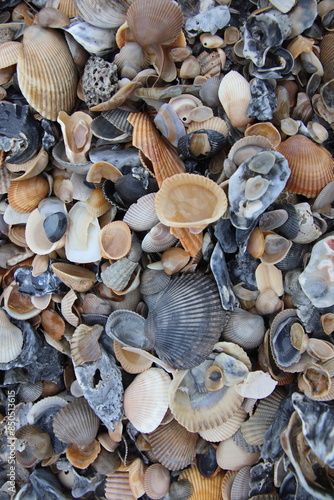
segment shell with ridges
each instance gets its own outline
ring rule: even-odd
[[[236,71],[230,71],[222,80],[218,92],[219,99],[233,127],[245,128],[248,123],[252,122],[252,118],[247,117],[247,111],[251,100],[250,85],[246,79]]]
[[[102,326],[97,324],[90,327],[90,326],[84,324],[80,324],[75,330],[72,336],[70,343],[71,353],[74,365],[77,366],[87,362],[91,362],[101,358],[102,354],[100,346],[98,340],[101,335],[103,328]]]
[[[185,479],[189,480],[193,488],[193,492],[189,500],[201,500],[205,498],[212,500],[221,500],[222,496],[221,490],[222,486],[223,472],[221,471],[217,474],[212,477],[208,478],[202,476],[198,468],[194,463],[192,466],[181,473],[179,477],[179,481]]]
[[[116,260],[126,256],[129,252],[131,247],[131,232],[129,226],[125,222],[121,221],[113,221],[108,224],[102,228],[100,232],[98,237],[100,248],[101,254],[104,258]]]
[[[136,203],[132,204],[128,209],[123,218],[123,221],[129,225],[130,229],[137,231],[144,231],[149,230],[159,222],[155,209],[155,193],[150,193],[145,195],[138,199]]]
[[[170,228],[166,226],[160,222],[151,229],[145,236],[142,241],[142,248],[144,252],[151,253],[160,252],[166,250],[171,247],[177,242],[177,238],[170,233]]]
[[[8,202],[14,210],[25,213],[30,212],[37,208],[39,202],[47,196],[49,192],[49,181],[41,174],[37,175],[37,176],[17,182],[11,183],[8,190]]]
[[[1,351],[0,363],[7,363],[11,361],[17,357],[20,353],[22,349],[23,343],[23,334],[21,330],[16,326],[10,322],[5,313],[1,308],[0,313]]]

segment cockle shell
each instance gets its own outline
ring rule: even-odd
[[[21,330],[16,326],[10,322],[5,313],[1,308],[0,313],[0,318],[1,346],[2,346],[1,350],[0,363],[7,363],[11,361],[17,357],[20,353],[22,349],[23,343],[23,334]]]
[[[220,84],[218,92],[219,99],[228,117],[231,122],[232,126],[239,128],[243,128],[254,119],[247,117],[247,111],[251,100],[250,85],[246,79],[236,71],[230,71],[223,78]]]
[[[20,88],[30,105],[46,118],[56,121],[59,111],[71,112],[75,102],[78,76],[77,70],[63,35],[55,30],[41,27],[37,25],[32,25],[25,30],[21,49],[18,60],[17,71]]]
[[[177,240],[170,231],[170,228],[166,226],[160,222],[151,229],[145,236],[142,241],[142,247],[143,251],[150,253],[160,252],[166,250],[171,247],[175,244]]]
[[[156,211],[161,222],[168,226],[186,228],[194,228],[203,229],[209,224],[215,221],[225,213],[227,206],[227,201],[225,193],[216,183],[205,177],[192,174],[177,174],[163,181],[160,191],[157,193],[155,201]]]
[[[74,4],[80,16],[86,21],[94,26],[102,28],[114,28],[120,26],[125,20],[126,12],[131,2],[124,0],[120,2],[112,1],[107,4],[107,6],[103,0],[95,0],[92,2],[88,0],[74,0]]]
[[[282,142],[277,149],[288,160],[291,174],[286,185],[286,190],[311,198],[317,196],[324,187],[330,182],[334,180],[333,167],[334,169],[334,160],[331,154],[323,147],[318,145],[303,135],[295,135]]]
[[[125,214],[123,218],[123,222],[127,223],[130,229],[137,231],[144,231],[149,230],[159,222],[158,218],[155,211],[155,193],[150,193],[140,198],[139,198],[137,202],[131,205]]]
[[[153,464],[148,467],[145,472],[144,477],[144,486],[146,494],[151,498],[157,500],[161,498],[168,493],[170,485],[170,473],[167,468],[160,464]]]
[[[258,315],[249,313],[249,312],[239,308],[235,308],[230,314],[228,321],[224,328],[222,335],[224,340],[236,343],[245,349],[251,349],[259,346],[263,341],[265,330],[263,318]]]
[[[222,486],[223,472],[221,471],[209,478],[204,477],[200,472],[196,464],[192,464],[191,467],[183,471],[178,478],[178,482],[186,479],[191,483],[192,487],[192,491],[191,500],[200,500],[205,498],[209,499],[210,498],[218,500],[222,495]]]
[[[37,175],[37,176],[17,182],[11,183],[11,184],[8,190],[8,201],[12,208],[17,211],[26,213],[35,210],[42,199],[43,200],[49,193],[49,183],[46,177],[41,174]]]

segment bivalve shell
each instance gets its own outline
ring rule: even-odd
[[[218,92],[219,99],[228,117],[231,122],[232,126],[239,128],[245,128],[253,119],[248,117],[247,114],[248,108],[251,100],[250,85],[246,79],[236,71],[230,71],[222,80]]]
[[[37,176],[17,182],[11,183],[8,190],[8,201],[12,208],[17,211],[26,213],[31,212],[36,209],[40,201],[44,199],[49,194],[49,181],[41,174],[37,175]]]

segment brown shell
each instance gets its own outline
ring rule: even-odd
[[[101,325],[88,326],[84,324],[80,324],[76,329],[73,334],[70,342],[71,352],[72,357],[74,365],[77,366],[82,364],[86,362],[96,361],[102,357],[102,353],[100,345],[98,341],[103,329]]]
[[[193,493],[189,500],[201,500],[205,499],[216,500],[222,500],[222,486],[223,472],[221,471],[213,477],[207,478],[203,477],[195,464],[181,473],[178,480],[188,479],[193,487]]]
[[[168,0],[135,0],[127,11],[126,21],[130,29],[134,34],[135,38],[140,45],[161,44],[168,44],[173,42],[178,36],[182,28],[183,22],[183,16],[182,11],[177,4]]]
[[[101,253],[102,257],[115,260],[119,259],[125,256],[129,253],[131,246],[131,232],[128,226],[125,222],[121,221],[113,221],[108,224],[102,228],[99,234],[99,241]]]
[[[148,496],[154,500],[158,500],[168,493],[170,485],[170,473],[167,468],[160,464],[153,464],[148,467],[145,472],[144,477],[144,489]]]
[[[39,202],[47,196],[49,192],[49,184],[46,178],[41,174],[32,178],[26,179],[19,182],[12,182],[8,190],[8,201],[11,207],[16,211],[26,213],[31,212],[38,207]]]
[[[270,122],[260,122],[262,123],[257,123],[250,126],[246,128],[245,133],[245,137],[256,135],[257,136],[262,136],[268,139],[272,145],[276,149],[281,142],[281,137],[279,132],[277,128]]]
[[[93,462],[94,462],[100,452],[101,448],[100,443],[95,439],[91,444],[83,448],[76,445],[72,444],[67,448],[66,453],[66,457],[73,466],[81,469],[85,469]]]
[[[129,481],[129,471],[123,470],[118,470],[113,474],[109,474],[106,476],[105,487],[105,498],[108,500],[136,500],[132,492]]]
[[[17,72],[20,89],[30,105],[38,111],[45,118],[55,121],[60,111],[71,112],[75,104],[78,76],[76,67],[66,42],[62,34],[53,29],[43,28],[37,25],[32,25],[27,28],[24,33],[22,47],[18,59]]]
[[[321,41],[319,46],[320,48],[320,60],[323,65],[324,66],[333,61],[334,59],[334,33],[329,33],[325,35]]]
[[[170,229],[171,234],[175,236],[181,243],[184,248],[191,257],[195,257],[202,248],[203,238],[203,233],[201,232],[197,234],[191,233],[188,228],[178,228],[174,227]]]
[[[17,62],[18,58],[21,48],[21,42],[9,41],[1,45],[0,56],[0,69],[5,68],[9,66],[15,65]]]
[[[77,265],[71,264],[64,262],[57,262],[51,265],[53,271],[55,275],[59,277],[61,281],[74,290],[80,292],[85,292],[93,287],[97,280],[95,273],[84,267]]]
[[[301,194],[310,198],[317,196],[324,187],[330,182],[334,180],[333,167],[334,169],[334,160],[330,153],[324,148],[318,145],[303,135],[295,135],[282,142],[276,150],[284,155],[288,161],[291,170],[291,174],[285,187],[286,191],[290,191],[294,193]]]

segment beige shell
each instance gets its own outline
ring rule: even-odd
[[[164,272],[169,275],[179,272],[189,262],[190,258],[189,254],[183,249],[178,247],[173,247],[169,249],[164,251],[161,257],[161,260]]]
[[[210,477],[206,478],[202,476],[197,466],[194,463],[191,467],[183,471],[180,475],[178,480],[180,481],[185,479],[189,480],[193,488],[193,492],[189,500],[201,500],[205,499],[216,500],[222,500],[222,486],[223,472],[221,471],[217,474]]]
[[[42,148],[41,149],[38,154],[23,164],[17,165],[7,163],[8,168],[11,172],[16,171],[25,171],[20,175],[12,179],[12,182],[16,182],[34,177],[44,171],[44,170],[47,165],[49,160],[49,156],[47,152]]]
[[[19,54],[21,50],[21,45],[23,45],[19,42],[13,41],[10,41],[6,42],[1,45],[0,54],[0,68],[2,69],[16,64],[17,63]]]
[[[232,437],[226,440],[222,441],[218,446],[216,454],[216,459],[219,466],[223,469],[231,470],[235,471],[239,470],[243,467],[249,465],[254,465],[258,460],[260,456],[260,453],[250,453],[241,449],[240,447],[235,444]]]
[[[296,0],[270,0],[270,2],[274,7],[280,11],[280,12],[285,13],[289,12],[294,6],[296,4]]]
[[[147,370],[152,366],[152,361],[139,354],[128,351],[122,348],[124,347],[116,341],[114,341],[114,350],[116,359],[118,360],[125,371],[132,374],[137,374]]]
[[[104,178],[115,182],[117,178],[122,176],[122,173],[116,167],[109,163],[104,161],[100,161],[93,164],[90,168],[87,174],[86,179],[88,182],[92,182],[97,184],[101,182]]]
[[[201,129],[209,130],[213,130],[218,132],[226,137],[228,134],[228,126],[226,122],[220,118],[211,116],[213,117],[208,118],[203,121],[192,121],[189,125],[187,129],[188,134],[194,131]],[[202,107],[199,106],[187,115],[191,118],[194,114],[196,116],[195,111]]]
[[[84,363],[99,360],[102,356],[102,352],[98,340],[103,330],[102,326],[97,324],[93,326],[89,326],[81,323],[75,330],[71,338],[70,343],[71,353],[74,365],[79,366]]]
[[[272,145],[275,150],[281,142],[281,136],[277,128],[270,122],[262,122],[260,123],[256,123],[247,127],[245,131],[245,137],[256,135],[254,136],[262,136],[268,139]]]
[[[170,485],[170,473],[167,468],[160,464],[153,464],[148,467],[145,472],[144,477],[144,488],[147,495],[154,500],[158,500],[168,493]]]
[[[288,161],[291,170],[291,174],[286,184],[285,189],[294,193],[301,194],[310,198],[317,196],[323,188],[330,182],[334,180],[333,168],[334,166],[334,160],[330,153],[323,147],[318,145],[303,135],[295,135],[283,141],[277,149],[280,153],[284,155]]]
[[[125,222],[121,221],[113,221],[105,226],[100,230],[98,238],[102,257],[109,259],[116,260],[126,256],[129,252],[131,247],[131,232],[129,226]]]
[[[56,262],[51,265],[53,271],[61,280],[64,283],[70,288],[76,291],[81,292],[85,292],[93,287],[97,280],[95,273],[84,267],[71,264],[64,262]]]
[[[14,210],[25,213],[30,212],[37,208],[39,202],[47,196],[49,192],[49,181],[41,174],[36,176],[19,182],[12,182],[8,190],[8,202]]]
[[[64,247],[66,238],[66,234],[63,235],[59,240],[54,243],[50,242],[46,235],[43,224],[45,217],[40,214],[38,208],[37,208],[31,212],[28,219],[25,230],[25,237],[27,245],[35,254],[40,255],[46,255],[57,249]]]
[[[105,484],[105,498],[108,500],[136,500],[132,492],[129,481],[129,470],[118,470],[112,474],[107,474]]]
[[[267,289],[271,289],[279,296],[283,295],[284,290],[283,287],[283,283],[282,272],[272,264],[268,264],[260,263],[256,269],[255,274],[257,286],[260,291],[261,292]]]
[[[224,76],[219,87],[218,93],[219,99],[228,117],[231,122],[232,126],[239,128],[245,128],[253,120],[247,116],[247,113],[251,98],[249,82],[241,75],[236,71],[232,70]]]
[[[195,228],[201,231],[209,224],[216,221],[225,213],[227,206],[227,199],[223,190],[213,181],[203,176],[186,174],[177,174],[165,180],[155,198],[155,205],[157,214],[161,222],[168,226],[186,228]]]
[[[16,326],[10,322],[5,313],[1,308],[0,313],[0,330],[1,342],[0,363],[7,363],[11,361],[17,357],[20,353],[22,349],[23,343],[23,334],[21,330]]]
[[[160,252],[166,250],[174,245],[177,241],[176,237],[171,234],[170,228],[161,223],[158,223],[146,234],[142,241],[142,248],[145,252],[150,253]]]
[[[48,433],[45,433],[35,425],[24,425],[20,427],[16,433],[16,437],[25,441],[31,446],[34,456],[40,460],[44,459],[49,458],[55,454],[54,450],[52,446],[50,437]]]
[[[157,428],[166,412],[168,405],[168,392],[171,380],[169,376],[164,370],[157,368],[150,368],[150,369],[138,375],[130,385],[126,389],[124,395],[124,412],[126,416],[137,429],[142,432],[151,432]]]
[[[35,24],[30,26],[25,30],[21,50],[19,54],[17,69],[19,85],[22,92],[31,106],[35,109],[44,117],[56,121],[59,111],[71,112],[75,102],[78,77],[77,70],[63,35],[55,30],[41,27]]]
[[[87,160],[86,154],[90,148],[92,136],[90,125],[93,120],[88,114],[81,111],[77,111],[70,116],[64,111],[60,111],[58,114],[57,121],[60,124],[64,140],[67,159],[72,163],[78,164],[86,162]]]
[[[204,440],[211,442],[219,442],[227,439],[233,435],[240,427],[242,423],[246,419],[247,413],[241,406],[227,421],[220,425],[212,429],[200,431],[199,434]]]
[[[273,149],[271,142],[266,137],[262,136],[247,136],[249,137],[244,137],[235,142],[231,148],[228,155],[228,159],[232,161],[237,167],[251,156],[259,152],[264,151],[269,151]]]
[[[150,193],[143,196],[130,206],[126,212],[123,218],[123,222],[127,223],[130,229],[137,231],[144,231],[149,230],[159,222],[158,218],[155,211],[155,193]]]
[[[86,469],[89,465],[95,461],[101,450],[101,444],[95,439],[91,444],[85,447],[78,446],[74,444],[70,444],[66,451],[66,457],[69,462],[75,467],[82,469]]]

